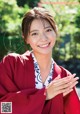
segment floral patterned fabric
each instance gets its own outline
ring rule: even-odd
[[[53,71],[54,62],[52,58],[52,62],[49,74],[47,78],[43,84],[41,77],[40,70],[40,69],[36,59],[33,53],[32,52],[33,61],[34,59],[34,63],[35,77],[35,87],[38,89],[40,89],[46,86],[52,81]]]

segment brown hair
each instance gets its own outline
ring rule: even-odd
[[[38,19],[39,18],[47,20],[51,25],[54,30],[57,36],[57,27],[52,15],[51,15],[49,11],[48,12],[45,8],[35,7],[34,8],[25,14],[22,21],[22,33],[24,37],[25,40],[26,38],[27,37],[29,32],[30,32],[30,28],[31,24],[34,19]]]

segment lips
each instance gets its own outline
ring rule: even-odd
[[[49,46],[50,44],[50,42],[45,44],[39,45],[38,46],[38,47],[43,48],[45,48]]]

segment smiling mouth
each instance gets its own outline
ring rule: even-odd
[[[38,45],[38,47],[43,48],[45,48],[49,46],[50,45],[50,41],[49,43],[41,45]]]

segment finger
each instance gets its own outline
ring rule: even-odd
[[[64,92],[63,95],[64,96],[68,95],[69,93],[73,91],[73,89],[71,89],[69,90]]]
[[[66,83],[61,82],[63,83],[55,83],[51,86],[54,86],[52,88],[54,89],[55,87],[55,91],[57,91],[62,89],[66,90],[65,91],[70,89],[74,87],[78,82],[77,80],[78,78],[77,76],[75,79],[70,82]]]
[[[56,93],[57,92],[57,93],[61,93],[62,92],[63,93],[63,91],[69,91],[71,88],[73,88],[78,82],[75,82],[75,80],[77,80],[78,78],[77,76],[74,80],[72,80],[72,82],[70,82],[70,79],[69,80],[65,80],[63,78],[62,79],[58,79],[58,78],[61,78],[59,76],[55,78],[57,78],[55,81],[53,80],[53,83],[51,83],[50,85],[48,85],[48,89],[50,87]],[[58,79],[58,80],[57,79]],[[75,82],[75,83],[74,82]]]
[[[52,83],[52,84],[56,86],[60,86],[70,82],[71,78],[67,78],[69,77],[65,78],[61,78],[57,80],[53,80]]]
[[[77,80],[80,78],[77,77],[75,78],[68,83],[64,84],[63,85],[63,86],[65,89],[69,87],[69,88],[73,88],[78,82]]]
[[[76,75],[76,73],[72,74],[70,74],[67,76],[71,76],[75,77]]]
[[[76,77],[72,79],[72,82],[80,80],[79,79],[79,77]]]
[[[79,80],[79,77],[76,77],[74,78],[70,81],[71,84]]]
[[[56,91],[56,95],[63,93],[63,96],[65,96],[74,90],[72,89],[71,89],[64,91],[64,89],[63,89]]]
[[[72,80],[78,80],[79,78],[80,77],[75,77],[76,74],[74,74],[72,75],[67,77],[61,78],[57,81],[58,80],[54,80],[53,83],[58,83],[58,85],[67,83],[71,81]]]
[[[69,88],[72,88],[76,86],[77,83],[78,85],[78,81],[76,81],[70,85]]]
[[[68,91],[74,87],[75,87],[78,82],[77,80],[76,82],[72,84],[73,85],[66,87],[68,88],[64,88],[64,92],[67,91]]]
[[[72,74],[73,76],[74,78],[76,75],[76,73]]]
[[[72,84],[72,85],[65,89],[64,90],[63,94],[64,93],[65,94],[70,92],[73,88],[74,86],[75,88],[75,86],[78,82],[77,80],[76,82]]]
[[[60,89],[55,91],[55,96],[62,93],[62,94],[66,95],[67,94],[71,91],[71,89],[68,91],[64,91],[64,89]]]
[[[60,86],[55,88],[57,90],[61,90],[61,88],[64,92],[69,91],[74,87],[75,87],[78,82],[79,81],[75,81],[79,78],[77,76],[75,80],[72,81],[74,82],[70,82],[66,84],[64,84]]]
[[[79,77],[76,77],[70,81],[69,84],[68,83],[69,88],[73,88],[78,82]],[[66,85],[65,84],[65,86],[66,86]]]

